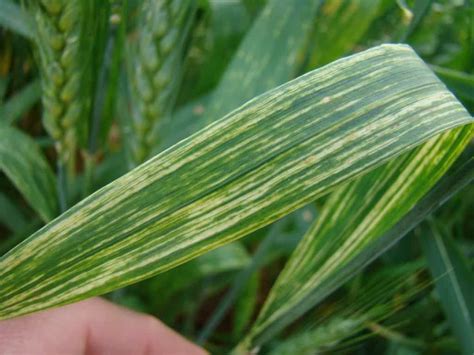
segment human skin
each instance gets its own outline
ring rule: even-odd
[[[99,298],[95,298],[73,304],[16,318],[0,321],[0,355],[92,355],[119,355],[123,354],[144,355],[166,354],[175,355],[183,354],[196,355],[207,354],[204,350],[190,342],[153,317],[131,311]]]

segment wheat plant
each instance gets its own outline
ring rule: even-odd
[[[131,51],[131,80],[133,84],[133,120],[129,142],[131,153],[131,158],[135,165],[142,163],[150,154],[153,148],[158,145],[158,129],[163,120],[167,118],[172,111],[181,79],[185,48],[187,36],[193,17],[195,3],[191,1],[180,2],[168,0],[153,1],[149,0],[142,3],[140,10],[140,18],[137,25],[139,29],[137,43]]]
[[[214,354],[317,354],[322,353],[439,354],[474,352],[473,208],[474,66],[474,7],[470,1],[314,0],[198,0],[112,0],[103,2],[54,0],[0,1],[0,305],[0,321],[102,295],[126,307],[154,315]]]
[[[32,1],[28,3],[35,22],[35,34],[42,79],[42,98],[44,110],[43,119],[44,125],[51,137],[55,140],[58,153],[58,159],[64,162],[72,161],[78,144],[79,127],[83,126],[86,122],[81,122],[80,118],[84,113],[86,103],[81,95],[81,86],[85,83],[83,75],[86,66],[81,55],[81,38],[83,30],[83,20],[86,14],[81,2],[71,2],[58,0],[48,1]]]

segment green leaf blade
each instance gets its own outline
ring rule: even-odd
[[[309,68],[315,68],[324,65],[336,59],[349,52],[363,37],[378,14],[380,4],[380,0],[340,0],[336,1],[327,1],[322,5],[317,18],[313,36],[314,47],[309,59]]]
[[[447,170],[469,142],[474,132],[474,126],[470,125],[456,129],[433,138],[416,149],[391,161],[387,164],[338,189],[330,196],[319,218],[310,228],[280,275],[270,294],[250,336],[258,339],[270,328],[272,332],[289,324],[297,315],[293,309],[308,309],[315,305],[316,300],[320,300],[326,290],[323,283],[338,273],[368,246],[382,236],[416,204]],[[264,338],[269,338],[267,333]]]
[[[337,185],[369,170],[446,130],[472,122],[472,118],[408,46],[386,45],[338,61],[290,82],[252,100],[214,124],[172,147],[90,196],[35,234],[0,260],[0,318],[5,318],[75,301],[99,294],[133,283],[169,269],[219,246],[237,239],[274,221],[308,203]]]
[[[205,115],[188,114],[184,117],[178,112],[165,128],[167,132],[165,138],[167,146],[176,142],[176,135],[183,138],[223,116],[252,98],[278,86],[295,77],[300,58],[296,55],[303,49],[309,35],[311,24],[322,0],[291,0],[284,2],[277,0],[269,0],[247,33],[224,73],[215,90],[205,98],[204,105],[198,105]]]
[[[277,0],[269,0],[247,35],[222,78],[213,96],[204,124],[212,122],[241,105],[246,101],[289,80],[295,76],[298,62],[298,54],[304,44],[309,33],[311,23],[322,0],[290,0],[291,4]]]
[[[10,0],[0,0],[0,25],[5,27],[29,39],[34,39],[33,21],[31,17],[17,4]]]
[[[16,129],[2,124],[0,126],[0,171],[3,171],[22,194],[32,207],[46,223],[51,220],[57,215],[58,208],[56,204],[56,186],[55,177],[39,148],[33,140]]]
[[[472,354],[474,351],[474,302],[472,296],[474,293],[474,279],[468,266],[465,262],[464,257],[457,248],[453,240],[442,234],[437,227],[432,224],[430,229],[423,229],[420,235],[423,249],[427,259],[429,268],[435,280],[436,289],[440,297],[440,301],[447,317],[454,334],[458,339],[464,354]]]
[[[41,95],[41,91],[40,84],[39,80],[35,80],[26,86],[17,94],[2,105],[0,105],[0,118],[4,123],[9,124],[13,124],[38,101]]]

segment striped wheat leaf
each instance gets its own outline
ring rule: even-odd
[[[152,150],[157,144],[157,135],[160,123],[171,113],[181,78],[185,43],[190,26],[195,3],[191,1],[153,0],[145,0],[141,6],[141,15],[138,25],[139,31],[137,48],[134,49],[131,72],[133,87],[133,119],[129,140],[132,161],[137,165],[149,157]]]
[[[439,133],[474,121],[463,107],[409,47],[401,45],[384,45],[337,61],[285,84],[250,101],[210,126],[173,146],[90,196],[33,235],[26,241],[0,259],[0,318],[6,318],[76,301],[133,283],[169,269],[262,227],[312,201],[335,186],[358,176],[430,139]]]
[[[470,141],[474,132],[474,125],[470,124],[435,137],[411,152],[405,154],[364,176],[336,190],[331,196],[324,207],[319,218],[310,228],[288,262],[271,291],[261,312],[249,335],[247,346],[258,346],[276,332],[321,300],[323,296],[318,297],[321,285],[337,273],[368,245],[386,232],[421,199],[426,192],[439,180]]]

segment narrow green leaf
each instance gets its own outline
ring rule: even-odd
[[[383,45],[330,64],[257,97],[205,129],[173,146],[90,196],[36,233],[0,260],[0,318],[5,318],[75,301],[103,293],[133,283],[169,269],[219,246],[244,236],[307,204],[336,186],[360,175],[444,131],[473,122],[472,118],[430,70],[407,45]]]
[[[7,227],[10,231],[14,232],[18,232],[25,228],[26,222],[26,216],[15,203],[4,194],[0,193],[0,211],[3,211],[0,215],[0,223]]]
[[[253,25],[246,35],[219,83],[212,95],[210,102],[202,119],[192,122],[188,132],[194,132],[221,117],[250,99],[295,77],[299,58],[298,53],[306,43],[310,30],[310,25],[322,0],[292,0],[288,1],[274,0],[269,0],[264,9],[260,12]]]
[[[309,68],[315,68],[324,65],[336,59],[349,52],[358,42],[364,35],[372,22],[378,14],[380,4],[380,0],[337,0],[335,1],[326,1],[321,7],[316,20],[314,34],[312,40],[314,45],[309,62]]]
[[[412,17],[410,23],[408,27],[402,36],[400,42],[405,42],[409,37],[415,30],[419,25],[424,17],[428,12],[432,4],[433,0],[415,0],[415,3],[411,11]]]
[[[58,209],[56,203],[56,185],[55,178],[50,167],[41,152],[39,148],[33,140],[16,129],[8,126],[0,125],[0,170],[4,172],[33,208],[45,222],[49,221],[54,218],[57,214]]]
[[[106,141],[116,112],[116,104],[118,93],[120,74],[123,56],[127,22],[127,6],[128,0],[112,0],[107,31],[107,39],[104,44],[104,54],[102,60],[98,66],[95,93],[94,104],[91,116],[91,126],[88,145],[90,152],[94,152]]]
[[[416,284],[416,277],[421,270],[421,263],[413,262],[402,266],[390,267],[368,275],[363,281],[363,287],[352,297],[346,295],[334,304],[332,309],[327,315],[309,318],[308,323],[304,325],[302,329],[291,335],[282,341],[276,342],[271,348],[271,355],[298,354],[314,354],[331,350],[334,351],[339,347],[350,337],[364,330],[369,322],[380,322],[388,318],[408,304],[411,299],[426,287],[426,283]]]
[[[9,77],[7,76],[2,76],[4,75],[0,76],[0,105],[2,105],[4,101],[5,95],[8,88],[9,81]]]
[[[260,282],[261,272],[255,272],[251,276],[237,301],[236,302],[233,314],[233,325],[232,334],[235,339],[239,339],[243,336],[246,329],[250,324],[253,316],[257,308],[259,299]]]
[[[243,38],[252,24],[251,17],[247,12],[244,5],[239,1],[209,1],[204,7],[204,18],[198,21],[198,25],[193,30],[195,39],[189,52],[202,52],[203,58],[190,56],[189,61],[187,64],[188,69],[183,80],[187,83],[192,83],[192,85],[183,85],[180,89],[180,98],[187,99],[191,98],[194,99],[212,91],[218,84],[222,76],[235,54]]]
[[[29,39],[34,39],[33,23],[32,18],[17,4],[10,0],[0,0],[0,25],[17,33]]]
[[[296,65],[298,61],[298,54],[307,39],[312,21],[322,0],[291,0],[291,4],[277,0],[269,0],[267,4],[246,36],[215,91],[212,101],[203,123],[208,124],[241,105],[246,101],[293,78],[296,73]]]
[[[2,105],[0,105],[0,118],[4,123],[11,124],[18,120],[21,116],[31,108],[39,99],[41,95],[41,89],[39,80],[36,80],[26,86],[14,96],[7,101]]]
[[[419,234],[421,238],[423,249],[428,261],[429,268],[435,280],[436,289],[440,298],[439,298],[453,332],[458,339],[464,354],[469,355],[474,353],[474,278],[463,256],[453,241],[446,235],[442,235],[440,230],[432,222],[429,229],[422,229]]]
[[[447,68],[432,65],[431,67],[433,71],[437,74],[453,93],[460,99],[468,101],[474,104],[474,75]]]
[[[380,186],[385,184],[392,196],[407,192],[404,188],[394,189],[397,184],[389,185],[390,167],[395,168],[403,159],[398,158],[350,184],[341,188],[332,195],[319,219],[307,233],[281,274],[270,294],[251,332],[241,346],[248,347],[261,344],[338,288],[352,276],[359,272],[404,236],[439,206],[474,179],[474,160],[470,160],[454,172],[447,175],[402,218],[398,220],[397,214],[403,215],[404,206],[398,206],[402,211],[392,211],[386,215],[392,215],[397,223],[393,225],[394,221],[384,222],[392,227],[381,235],[373,231],[382,230],[383,224],[376,222],[378,217],[384,217],[386,209],[378,209],[372,200],[377,201],[377,196],[385,191]],[[457,137],[461,142],[472,135],[473,124],[453,131],[454,135],[449,132],[433,139],[409,154],[401,157],[410,163],[410,156],[429,148],[439,152],[435,141],[443,142],[443,138],[450,138],[454,144]],[[443,170],[443,164],[449,164],[450,154],[444,154],[448,162],[437,163],[429,160],[419,164],[423,170],[432,165]],[[411,164],[406,164],[403,175],[394,169],[396,183],[396,173],[407,180],[414,172],[409,168]],[[382,206],[397,202],[396,198],[386,200],[379,198]],[[358,224],[348,219],[347,207],[352,207],[351,211]],[[405,202],[411,205],[410,200],[417,194],[409,194],[404,197]],[[416,174],[420,182],[425,181],[429,182],[430,178],[419,179],[422,175]],[[364,216],[366,206],[373,212]],[[348,195],[341,199],[343,190]],[[424,186],[417,184],[419,189],[424,190]],[[367,222],[374,223],[367,228]],[[289,287],[285,286],[284,281],[288,282]],[[368,230],[361,230],[360,225]],[[336,239],[330,240],[329,235]],[[434,175],[440,174],[435,171]]]

